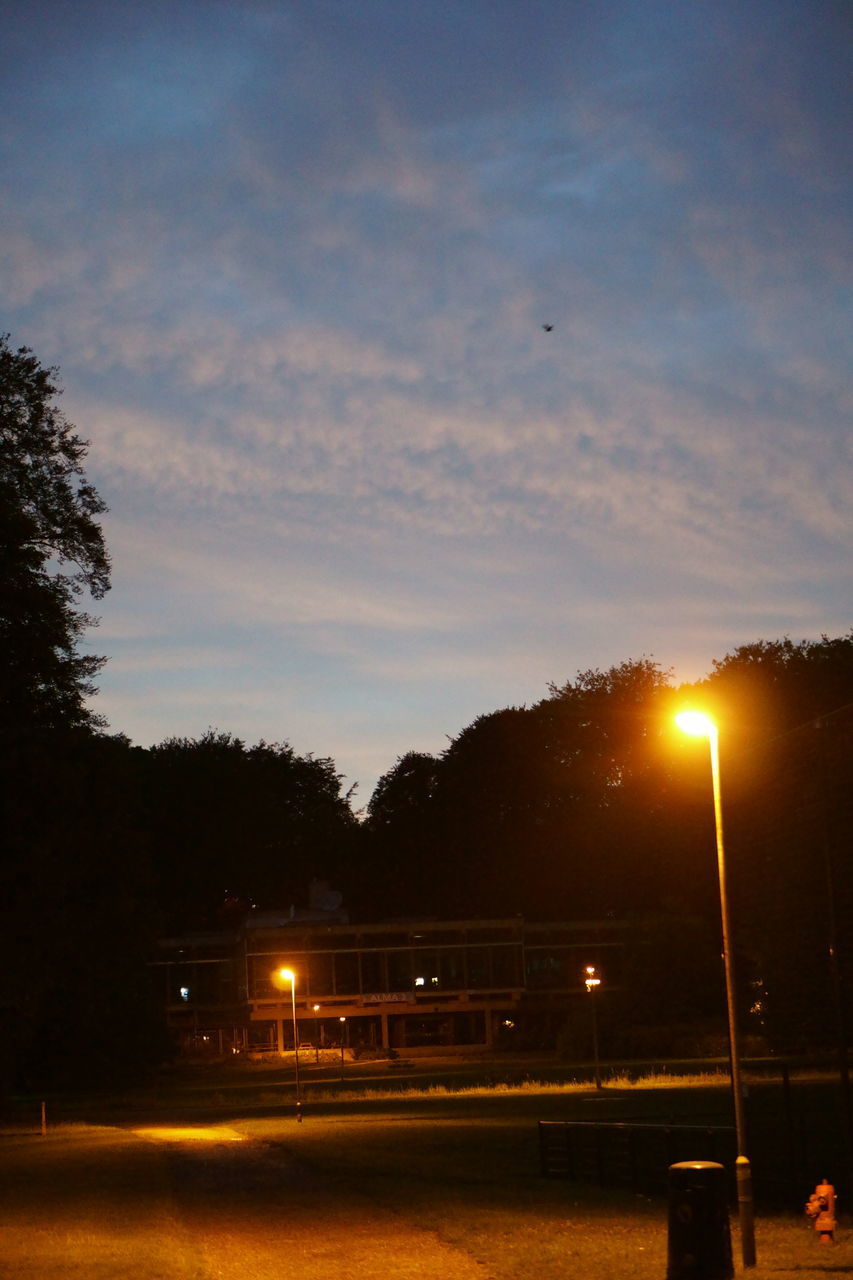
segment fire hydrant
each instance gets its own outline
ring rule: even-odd
[[[813,1220],[815,1230],[819,1236],[820,1243],[831,1245],[834,1241],[834,1233],[836,1228],[835,1207],[835,1188],[825,1180],[818,1184],[806,1204],[805,1211],[807,1217]]]

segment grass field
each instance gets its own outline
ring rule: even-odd
[[[247,1121],[239,1127],[269,1142],[280,1143],[307,1166],[362,1188],[363,1194],[472,1253],[496,1280],[563,1280],[573,1276],[607,1280],[662,1280],[666,1270],[667,1202],[575,1183],[543,1179],[538,1173],[536,1135],[526,1116],[443,1115],[440,1110],[420,1115],[410,1109],[387,1109],[368,1118],[317,1116],[300,1125],[269,1120]],[[842,1228],[832,1249],[820,1246],[800,1215],[759,1216],[757,1227],[759,1265],[751,1274],[758,1280],[814,1280],[853,1271],[853,1242],[848,1229]],[[736,1266],[739,1258],[736,1213],[732,1225]]]
[[[273,1275],[306,1279],[340,1270],[346,1275],[376,1274],[442,1280],[473,1273],[496,1280],[663,1280],[666,1271],[667,1209],[665,1200],[541,1177],[535,1118],[651,1118],[725,1120],[729,1104],[724,1080],[657,1078],[646,1086],[625,1080],[603,1091],[520,1079],[487,1087],[463,1071],[395,1079],[368,1065],[345,1081],[305,1076],[308,1105],[301,1125],[294,1119],[292,1080],[281,1068],[192,1072],[160,1091],[160,1114],[152,1096],[112,1101],[112,1128],[66,1128],[4,1140],[1,1274],[36,1280],[201,1280],[209,1276],[256,1276]],[[796,1213],[758,1215],[756,1280],[824,1280],[853,1272],[853,1237],[843,1211],[835,1246],[821,1246],[799,1211],[812,1187],[804,1184]],[[174,1154],[213,1113],[256,1154],[239,1176],[221,1132],[208,1149],[193,1141],[193,1202],[186,1201],[187,1163]],[[833,1121],[834,1111],[814,1107],[822,1086],[801,1082],[802,1115]],[[771,1085],[750,1101],[772,1121],[781,1100]],[[143,1119],[169,1141],[160,1144],[137,1136]],[[224,1261],[238,1241],[241,1269],[230,1270]],[[271,1221],[282,1237],[278,1245],[265,1238]],[[732,1222],[734,1253],[739,1272],[737,1222]],[[263,1247],[254,1265],[249,1262],[254,1242]],[[177,1118],[189,1133],[163,1127]],[[302,1263],[290,1267],[293,1256],[296,1241]]]

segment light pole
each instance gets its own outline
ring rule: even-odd
[[[736,1173],[743,1267],[753,1267],[756,1262],[753,1194],[750,1162],[746,1154],[746,1140],[736,1007],[736,995],[726,872],[720,778],[718,729],[713,720],[701,711],[683,711],[674,718],[678,727],[690,735],[709,739],[722,929],[723,956],[725,975],[733,1100],[737,1147]]]
[[[320,1008],[319,1004],[316,1003],[312,1006],[314,1014],[315,1042],[315,1063],[319,1064],[319,1020],[318,1016]]]
[[[347,1020],[345,1016],[340,1016],[339,1020],[341,1025],[341,1038],[340,1042],[341,1060],[341,1083],[343,1083],[344,1077],[345,1045],[345,1032],[347,1029]]]
[[[602,1089],[602,1084],[600,1066],[596,1004],[597,989],[601,984],[601,979],[597,974],[595,965],[587,965],[585,969],[584,983],[591,1000],[592,1029],[595,1085],[597,1089]]]
[[[291,993],[293,1037],[295,1060],[295,1085],[296,1101],[295,1105],[297,1122],[302,1122],[302,1105],[299,1070],[298,1025],[296,1012],[295,991],[296,974],[291,970],[283,967],[279,972],[279,977],[284,981],[290,983]]]

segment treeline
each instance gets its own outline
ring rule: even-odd
[[[708,743],[683,736],[673,723],[676,711],[689,705],[710,712],[719,728],[728,874],[744,1009],[750,1010],[749,1029],[771,1047],[804,1048],[836,1043],[853,974],[853,861],[850,856],[853,821],[853,634],[813,642],[758,641],[717,660],[706,680],[679,686],[652,661],[644,659],[580,674],[531,707],[505,709],[479,717],[438,756],[409,752],[380,781],[368,807],[364,861],[374,903],[395,912],[499,916],[517,913],[536,919],[616,919],[633,922],[632,983],[610,1009],[622,1022],[656,1029],[719,1012],[720,908]]]
[[[150,750],[135,749],[123,736],[111,737],[90,704],[95,678],[105,659],[80,652],[82,637],[95,622],[80,602],[102,598],[110,586],[110,561],[98,518],[107,508],[83,471],[88,446],[58,408],[56,370],[44,368],[28,348],[13,349],[0,334],[0,820],[3,829],[0,874],[0,1085],[113,1078],[161,1060],[167,1049],[161,1011],[150,1005],[147,965],[158,937],[179,930],[217,927],[250,904],[273,905],[298,900],[313,873],[335,875],[357,829],[331,760],[298,756],[286,743],[247,746],[227,733],[209,732],[196,740],[169,740]]]
[[[4,849],[0,904],[4,956],[1,981],[7,1082],[111,1078],[150,1066],[169,1053],[160,1011],[150,1003],[147,963],[159,937],[236,926],[247,910],[305,906],[311,878],[329,879],[355,920],[524,916],[548,920],[614,919],[633,922],[630,983],[602,1009],[613,1052],[666,1044],[675,1027],[720,1020],[719,903],[707,743],[686,738],[673,727],[673,712],[686,703],[712,709],[720,725],[728,862],[747,1027],[777,1048],[833,1044],[837,1032],[838,996],[853,980],[847,943],[853,935],[850,762],[853,733],[853,635],[810,643],[760,642],[719,661],[705,682],[676,688],[654,663],[645,659],[578,676],[530,708],[511,708],[480,716],[437,756],[407,753],[379,782],[363,822],[357,822],[331,759],[299,756],[286,744],[249,746],[223,731],[141,749],[93,727],[6,732],[0,762]]]
[[[221,730],[144,749],[109,733],[90,708],[91,686],[103,659],[79,655],[80,638],[92,621],[78,603],[84,590],[97,600],[108,589],[110,565],[97,517],[105,507],[81,470],[87,447],[56,407],[54,373],[0,337],[0,805],[4,849],[0,879],[0,1086],[111,1080],[160,1061],[168,1050],[160,1011],[150,1003],[147,964],[159,936],[229,926],[248,910],[305,905],[310,879],[326,879],[341,892],[353,920],[527,916],[534,919],[620,919],[634,922],[633,980],[609,1006],[624,1028],[698,1020],[719,1006],[719,908],[707,745],[682,737],[673,727],[674,710],[689,702],[711,711],[720,727],[729,858],[744,1007],[752,1010],[753,1027],[776,1045],[832,1043],[851,978],[847,939],[853,937],[853,873],[850,856],[853,634],[816,641],[757,641],[718,660],[705,680],[676,688],[669,673],[645,657],[554,685],[539,703],[480,715],[437,756],[408,752],[380,780],[362,823],[356,820],[332,759],[297,755],[286,742],[250,746]]]
[[[51,729],[5,739],[0,754],[0,799],[4,815],[4,853],[0,883],[0,928],[3,951],[0,984],[6,1076],[37,1081],[59,1068],[63,1082],[144,1069],[168,1054],[160,1010],[150,1004],[148,965],[158,938],[185,931],[227,928],[250,908],[302,902],[310,876],[319,870],[334,879],[358,830],[331,761],[298,756],[286,745],[259,744],[250,748],[227,733],[210,732],[195,740],[170,740],[148,750],[132,747],[126,739],[92,731]]]

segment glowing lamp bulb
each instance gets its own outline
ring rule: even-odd
[[[716,727],[713,721],[703,712],[687,710],[677,714],[674,720],[681,730],[693,736],[702,737],[710,737],[716,732]]]

